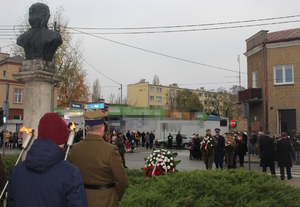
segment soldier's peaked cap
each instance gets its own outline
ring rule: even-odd
[[[105,118],[107,115],[101,111],[99,110],[95,111],[89,112],[83,114],[85,121],[86,125],[99,125],[104,123],[105,122]]]

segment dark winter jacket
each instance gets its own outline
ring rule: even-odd
[[[87,203],[84,186],[79,169],[68,162],[64,160],[65,151],[52,141],[47,139],[40,138],[35,140],[27,154],[26,160],[20,163],[11,170],[9,177],[7,207],[14,207],[29,206],[36,207],[41,206],[45,207],[64,206],[71,206],[86,207]]]
[[[278,163],[278,167],[292,167],[292,162],[291,158],[292,156],[294,160],[295,158],[294,151],[293,151],[291,143],[289,139],[282,139],[277,142],[277,153]]]
[[[255,134],[251,136],[250,143],[252,144],[256,144],[257,142],[257,136]]]
[[[176,141],[177,143],[181,143],[182,141],[182,135],[181,134],[177,134],[176,137]]]
[[[274,164],[275,158],[275,146],[273,140],[273,139],[268,136],[263,136],[265,137],[260,138],[260,145],[261,159],[260,166],[263,167],[275,167],[275,162]]]

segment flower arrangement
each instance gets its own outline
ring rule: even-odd
[[[214,149],[215,145],[215,139],[210,135],[206,134],[202,142],[201,141],[200,151],[201,149],[202,154],[207,155],[212,153]]]
[[[176,171],[176,166],[182,161],[180,160],[175,161],[175,157],[177,156],[177,153],[173,152],[170,150],[165,150],[162,146],[159,150],[153,149],[153,150],[149,157],[144,157],[145,162],[144,173],[144,177],[151,177],[155,175],[165,175],[168,173],[172,173]]]
[[[231,152],[233,151],[236,146],[234,143],[228,140],[228,142],[227,140],[225,144],[226,150],[226,151]]]

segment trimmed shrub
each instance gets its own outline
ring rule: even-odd
[[[219,170],[202,170],[186,171],[170,174],[166,176],[156,176],[152,178],[145,178],[142,170],[127,170],[128,176],[128,185],[125,194],[120,203],[120,206],[133,206],[138,207],[153,206],[191,206],[199,207],[204,206],[252,206],[261,207],[288,206],[300,206],[299,202],[300,198],[300,188],[286,185],[286,182],[279,181],[275,178],[265,173],[259,173],[255,171],[247,171],[242,168],[237,170],[229,170],[225,171]]]

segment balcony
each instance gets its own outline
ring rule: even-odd
[[[249,89],[241,91],[238,92],[238,98],[239,102],[244,101],[253,102],[251,101],[258,102],[256,101],[262,102],[262,89],[260,88],[249,88]]]

